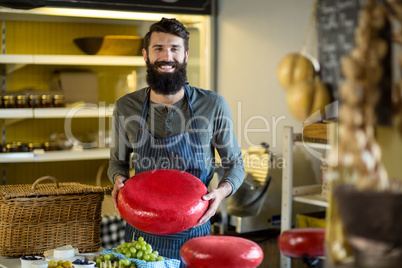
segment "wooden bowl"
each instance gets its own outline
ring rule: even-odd
[[[127,56],[133,56],[138,55],[139,51],[142,46],[142,38],[138,36],[120,35],[107,35],[103,37],[86,37],[78,38],[74,39],[74,43],[85,53],[91,55],[104,55]]]

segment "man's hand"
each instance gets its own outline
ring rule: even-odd
[[[213,189],[207,194],[202,197],[203,200],[209,200],[210,202],[209,206],[207,210],[198,222],[193,227],[193,228],[198,227],[204,224],[213,216],[214,216],[219,206],[223,199],[227,197],[232,192],[232,188],[231,184],[227,182],[223,182],[215,189]]]
[[[127,178],[121,175],[117,175],[115,181],[114,187],[112,193],[112,199],[115,211],[116,211],[119,216],[121,216],[118,208],[117,201],[118,194],[120,190],[124,185],[124,181],[128,180],[127,179]]]

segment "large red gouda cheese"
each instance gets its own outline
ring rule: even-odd
[[[263,261],[263,252],[260,246],[256,243],[247,239],[239,237],[222,235],[213,235],[209,236],[199,237],[191,239],[184,243],[181,249],[181,257],[188,267],[197,268],[208,268],[212,267],[227,268],[255,268]]]
[[[200,179],[188,173],[179,170],[163,169],[157,169],[140,173],[132,177],[125,182],[118,195],[118,205],[119,211],[124,220],[132,226],[144,232],[161,235],[166,235],[181,232],[190,228],[196,224],[208,208],[209,202],[201,199],[203,195],[207,194],[207,189]]]
[[[304,256],[313,257],[320,257],[325,256],[324,242],[325,240],[325,228],[296,228],[284,231],[283,231],[279,237],[278,241],[278,245],[281,252],[286,256],[291,257],[300,258]]]

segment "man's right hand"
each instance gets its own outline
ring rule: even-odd
[[[124,185],[124,183],[127,179],[127,178],[121,175],[117,175],[115,181],[114,188],[112,192],[112,199],[115,211],[116,211],[119,216],[121,216],[119,211],[118,206],[117,200],[118,194],[120,190]]]

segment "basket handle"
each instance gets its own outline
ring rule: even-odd
[[[36,190],[37,185],[42,181],[50,179],[51,180],[56,184],[56,188],[59,188],[59,183],[55,177],[49,176],[45,176],[38,178],[33,184],[31,190]]]

